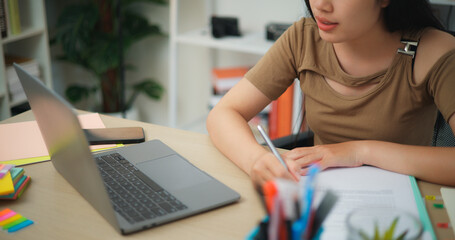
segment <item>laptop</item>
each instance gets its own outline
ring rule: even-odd
[[[18,65],[14,64],[15,68],[43,137],[54,167],[120,234],[127,234],[153,227],[233,203],[240,199],[240,195],[236,192],[206,173],[196,167],[175,151],[159,140],[147,141],[139,144],[122,147],[96,154],[92,154],[89,148],[88,142],[75,113],[70,104],[43,84],[40,80],[30,75]]]

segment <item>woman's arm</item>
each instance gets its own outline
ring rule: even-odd
[[[207,121],[207,128],[211,139],[215,146],[228,158],[232,161],[250,176],[255,183],[260,184],[275,177],[279,177],[292,178],[291,174],[289,174],[272,153],[257,143],[247,122],[271,102],[265,95],[246,79],[244,78],[230,90],[210,112]]]
[[[404,174],[411,175],[423,180],[440,184],[455,186],[455,147],[438,147],[405,145],[393,143],[377,141],[354,141],[336,144],[323,145],[307,148],[296,148],[284,154],[286,159],[295,161],[297,166],[303,168],[314,162],[319,162],[321,168],[325,169],[331,167],[356,167],[365,164]],[[453,114],[449,121],[451,127],[455,135],[455,118]],[[300,174],[306,174],[305,169]]]

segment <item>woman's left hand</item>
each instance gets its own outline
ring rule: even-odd
[[[283,154],[283,157],[287,160],[291,160],[295,161],[296,165],[302,169],[300,172],[301,175],[306,175],[309,165],[316,163],[318,163],[322,171],[330,167],[356,167],[364,165],[359,156],[359,154],[362,148],[362,142],[358,141],[352,141],[350,142],[338,143],[336,144],[320,145],[312,147],[301,147],[293,149]]]

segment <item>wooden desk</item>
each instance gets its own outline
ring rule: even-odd
[[[35,221],[34,227],[12,234],[0,233],[1,239],[99,239],[243,239],[256,225],[265,214],[248,176],[220,153],[212,144],[207,135],[164,127],[146,123],[110,117],[102,115],[102,119],[107,127],[116,127],[139,126],[144,128],[147,140],[159,139],[170,146],[195,165],[235,190],[241,195],[240,201],[231,205],[144,231],[125,236],[118,234],[55,170],[50,162],[41,163],[24,166],[27,175],[31,177],[32,181],[30,186],[18,201],[0,201],[0,209],[8,207]],[[438,239],[455,239],[451,228],[443,229],[435,227],[437,222],[450,222],[445,209],[435,209],[432,204],[442,201],[438,200],[432,202],[426,201],[426,205]],[[439,188],[441,186],[418,181],[423,195],[440,195]],[[30,111],[1,122],[6,123],[33,120],[33,115]]]
[[[185,131],[134,121],[115,118],[102,115],[106,127],[116,127],[139,126],[143,127],[148,140],[159,139],[178,152],[199,168],[229,186],[240,194],[241,198],[239,202],[218,209],[126,236],[119,235],[106,220],[91,207],[63,177],[57,173],[50,162],[41,163],[24,166],[25,172],[32,180],[30,185],[18,201],[0,201],[0,209],[8,207],[30,219],[35,221],[35,225],[26,230],[11,234],[0,232],[0,239],[47,239],[74,239],[78,240],[101,239],[181,239],[244,239],[248,232],[252,230],[259,221],[265,214],[248,176],[214,148],[207,135]],[[6,123],[30,120],[34,119],[30,111],[1,122]]]

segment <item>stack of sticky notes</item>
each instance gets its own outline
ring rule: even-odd
[[[18,168],[13,165],[5,164],[0,164],[0,199],[9,199],[13,200],[19,198],[22,194],[29,184],[31,180],[29,176],[24,175],[24,168]]]
[[[3,230],[5,230],[9,232],[15,232],[30,225],[34,223],[34,222],[11,210],[7,208],[1,211],[0,212],[0,228],[1,226]]]

